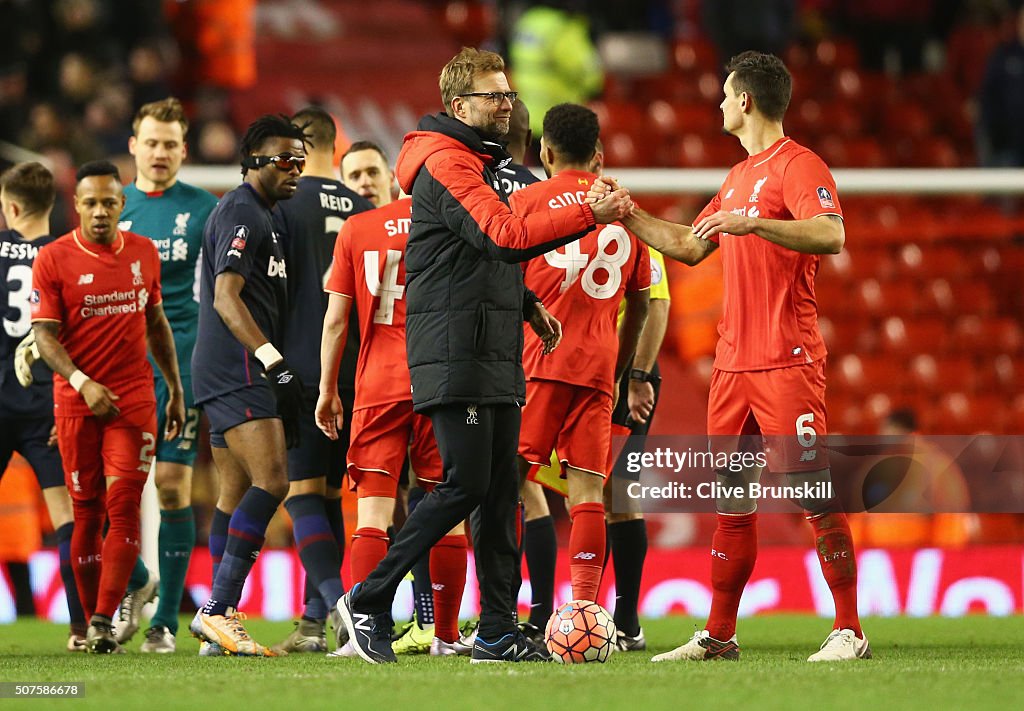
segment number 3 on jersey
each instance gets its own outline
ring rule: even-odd
[[[545,253],[545,260],[550,266],[565,270],[565,276],[560,286],[560,293],[564,293],[577,279],[582,271],[581,286],[585,293],[595,299],[606,299],[614,297],[619,290],[622,278],[621,269],[630,259],[631,242],[627,233],[621,226],[609,225],[600,232],[597,239],[598,253],[594,260],[590,261],[590,255],[581,253],[579,240],[565,245],[564,252],[556,250]],[[600,271],[605,273],[604,281],[599,281],[596,276]],[[614,245],[613,251],[607,251]]]
[[[403,253],[398,250],[387,250],[385,254],[385,262],[382,274],[380,268],[380,252],[374,251],[364,251],[364,269],[367,288],[372,296],[379,298],[379,305],[374,314],[373,323],[391,325],[393,321],[395,301],[403,297],[405,286],[398,283],[398,273]]]

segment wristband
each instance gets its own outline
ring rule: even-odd
[[[76,369],[68,378],[68,382],[76,392],[80,392],[83,386],[90,378],[80,370]]]
[[[660,382],[660,377],[656,376],[649,372],[635,368],[630,370],[628,379],[643,382],[655,383]]]
[[[265,370],[269,370],[272,367],[283,361],[283,357],[271,343],[267,342],[257,348],[254,352],[255,357],[261,362]]]

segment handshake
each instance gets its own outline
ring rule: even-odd
[[[592,184],[586,196],[586,204],[590,205],[596,222],[601,225],[621,220],[631,214],[635,207],[628,190],[621,188],[613,178],[606,176],[601,176]]]

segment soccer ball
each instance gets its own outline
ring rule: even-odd
[[[546,645],[555,661],[565,664],[607,661],[615,649],[616,627],[610,614],[602,607],[595,602],[584,600],[577,600],[563,604],[551,616],[546,626],[545,633]]]

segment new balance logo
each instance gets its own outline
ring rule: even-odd
[[[598,554],[591,552],[580,552],[573,556],[573,560],[592,560],[596,558]]]
[[[93,283],[94,279],[94,274],[90,273],[80,275],[78,282],[78,285],[88,285]]]
[[[816,460],[817,450],[804,450],[801,454],[799,461],[804,462],[808,462]]]
[[[471,425],[479,425],[477,407],[476,405],[471,405],[467,407],[467,415],[466,424]]]
[[[434,591],[436,591],[440,592],[444,590],[446,586],[444,584],[438,583],[432,583],[431,586]]]
[[[353,612],[352,617],[353,627],[356,629],[369,632],[373,630],[372,615]]]

